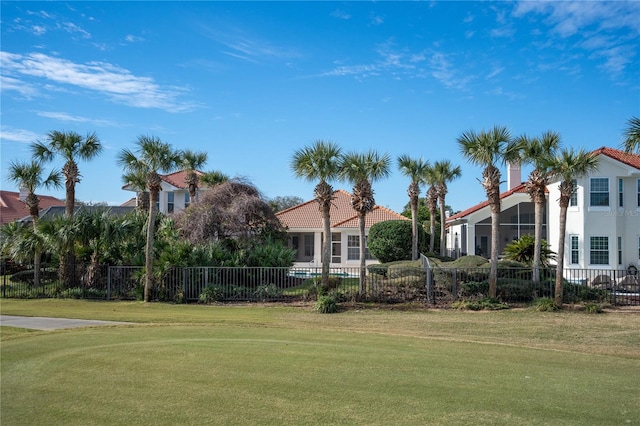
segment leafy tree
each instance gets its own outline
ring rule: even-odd
[[[489,284],[489,297],[496,297],[497,287],[497,270],[499,243],[499,218],[501,210],[500,195],[500,186],[501,174],[497,164],[508,162],[518,158],[518,145],[512,142],[509,130],[505,127],[495,126],[491,130],[478,132],[471,130],[463,133],[459,136],[458,141],[462,154],[473,164],[484,167],[481,184],[485,190],[487,198],[491,211],[491,219],[492,233]]]
[[[554,302],[558,307],[562,307],[563,281],[564,259],[566,226],[566,216],[571,196],[575,189],[574,187],[573,180],[586,175],[598,169],[598,162],[597,157],[587,152],[583,148],[576,152],[572,149],[563,149],[555,158],[551,166],[554,177],[559,178],[560,182],[559,186],[560,196],[559,203],[560,207],[559,228],[559,237],[557,259],[557,267],[555,287],[555,298]]]
[[[627,123],[627,127],[624,132],[624,136],[623,147],[626,152],[631,153],[635,152],[640,154],[640,117],[632,116]]]
[[[36,189],[42,186],[46,188],[57,187],[61,187],[61,176],[59,171],[55,170],[51,171],[47,177],[43,176],[44,171],[41,162],[34,160],[30,162],[10,162],[8,173],[8,180],[14,183],[22,190],[26,190],[27,194],[24,202],[29,209],[33,227],[35,234],[39,217],[39,199],[35,193]],[[34,281],[34,286],[39,286],[40,282],[40,271],[41,249],[36,243],[33,251]]]
[[[65,213],[68,218],[73,218],[75,207],[75,185],[80,182],[80,175],[77,163],[77,159],[88,161],[100,154],[103,148],[99,139],[95,132],[84,137],[75,132],[50,131],[44,142],[36,141],[31,147],[34,158],[44,162],[52,161],[57,156],[61,156],[65,163],[61,170],[65,180],[66,195],[65,202]],[[60,280],[67,283],[70,278],[74,276],[75,260],[73,256],[73,248],[68,246],[68,252],[61,260],[62,266]]]
[[[200,180],[197,170],[203,167],[207,160],[207,152],[195,152],[191,150],[185,150],[181,152],[181,164],[186,173],[185,180],[191,200],[195,203],[198,201],[197,196],[197,190],[199,186]]]
[[[519,239],[510,243],[505,247],[504,254],[505,259],[519,262],[531,266],[535,265],[536,238],[528,234],[524,234]],[[555,260],[555,253],[550,248],[545,239],[540,240],[541,254],[539,261],[541,266],[548,267],[551,260]]]
[[[124,168],[125,173],[135,175],[146,174],[146,186],[150,194],[149,215],[147,225],[147,238],[145,250],[145,270],[144,301],[149,302],[151,286],[152,286],[153,254],[155,227],[157,209],[156,204],[161,186],[161,179],[158,172],[172,172],[181,161],[180,153],[173,150],[169,144],[162,142],[159,138],[150,136],[139,136],[136,143],[137,147],[135,151],[124,148],[118,156],[118,164]]]
[[[406,220],[392,220],[376,223],[370,227],[368,241],[368,247],[372,255],[382,263],[384,263],[401,260],[410,260],[412,257],[412,225],[410,221]],[[418,238],[422,243],[418,245],[420,250],[424,251],[427,239],[425,232],[422,228],[418,228]]]
[[[438,161],[434,164],[434,168],[436,184],[435,186],[440,206],[441,231],[440,234],[440,252],[441,256],[446,256],[445,219],[446,221],[445,208],[446,205],[445,200],[448,190],[447,183],[461,176],[461,168],[458,166],[454,166],[448,159],[443,161]]]
[[[351,198],[351,203],[358,216],[359,222],[360,275],[360,284],[363,292],[366,286],[366,266],[365,249],[366,245],[365,224],[366,214],[370,213],[375,207],[375,203],[374,192],[372,188],[372,182],[389,176],[390,156],[387,154],[381,155],[372,149],[363,154],[354,152],[344,155],[341,160],[341,170],[340,175],[349,182],[353,184],[353,190]]]
[[[303,148],[294,152],[291,164],[292,171],[295,175],[308,181],[319,181],[314,190],[314,196],[322,213],[324,234],[322,264],[322,286],[329,286],[329,271],[331,256],[331,238],[330,215],[331,202],[334,198],[334,191],[329,182],[339,177],[341,151],[340,147],[331,142],[317,140],[311,146]]]
[[[397,158],[398,167],[402,174],[411,179],[407,192],[409,199],[410,211],[412,223],[412,260],[417,260],[419,256],[418,247],[418,213],[419,197],[421,189],[420,186],[425,180],[425,170],[429,165],[428,161],[424,161],[421,159],[416,159],[412,158],[407,155],[403,155]]]
[[[304,202],[304,201],[301,197],[293,196],[276,196],[268,201],[270,205],[274,212],[278,212],[295,206]]]
[[[527,181],[525,184],[526,189],[534,205],[534,229],[535,239],[533,261],[532,265],[533,281],[537,284],[540,280],[540,271],[542,251],[543,223],[543,219],[546,203],[546,189],[552,174],[552,161],[560,147],[560,137],[558,133],[549,131],[544,133],[540,138],[529,138],[525,136],[521,136],[517,140],[522,150],[523,162],[529,164],[533,165],[533,169],[530,173]]]

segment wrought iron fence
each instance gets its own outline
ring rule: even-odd
[[[359,268],[331,268],[328,283],[322,284],[321,268],[203,267],[173,267],[154,277],[151,293],[152,300],[181,303],[192,302],[222,302],[245,301],[255,302],[316,300],[318,294],[332,293],[341,301],[368,301],[384,303],[417,302],[447,306],[457,300],[479,299],[488,296],[489,268],[454,268],[433,265],[423,256],[423,266],[411,268],[389,265],[371,265],[367,269],[365,282],[360,283]],[[144,272],[142,267],[116,266],[76,265],[73,284],[61,283],[58,279],[58,265],[44,265],[41,270],[39,285],[35,285],[33,270],[19,265],[10,270],[3,266],[0,283],[0,296],[7,298],[71,298],[117,300],[140,300],[143,294]],[[563,281],[563,300],[567,303],[592,301],[611,303],[617,305],[640,305],[640,289],[637,272],[622,270],[586,270],[566,269]],[[531,268],[498,268],[497,297],[506,303],[529,303],[540,297],[554,297],[556,269],[542,269],[539,282],[533,282]]]

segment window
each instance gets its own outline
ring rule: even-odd
[[[185,208],[189,207],[190,203],[190,194],[187,192],[185,192],[184,202]]]
[[[606,207],[609,206],[609,185],[608,178],[591,178],[590,183],[590,205],[595,207],[602,206]]]
[[[339,233],[332,233],[331,240],[332,238],[331,253],[331,263],[341,263],[341,234]]]
[[[347,238],[348,247],[347,245],[347,260],[360,260],[360,254],[359,235],[349,235]],[[366,245],[366,237],[365,240],[365,259],[373,259]]]
[[[622,265],[622,238],[623,237],[619,236],[617,238],[617,247],[618,261],[618,265]]]
[[[304,237],[304,255],[307,257],[313,257],[314,255],[314,235],[312,234],[305,234]]]
[[[174,212],[174,193],[172,192],[168,192],[167,195],[167,213],[169,213],[169,214]]]
[[[624,183],[623,179],[618,179],[618,207],[623,207],[624,205],[624,195],[623,191]]]
[[[608,237],[598,236],[591,236],[590,239],[590,264],[595,265],[607,265],[609,262],[609,250]]]
[[[575,207],[578,205],[577,190],[578,190],[577,179],[573,179],[572,181],[573,185],[573,191],[570,197],[569,206],[571,207]]]
[[[579,264],[579,239],[578,235],[571,235],[570,238],[570,255],[571,259],[570,263],[573,264]]]

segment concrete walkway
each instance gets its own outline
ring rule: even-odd
[[[0,326],[5,326],[41,330],[51,330],[92,326],[107,325],[120,325],[133,324],[135,323],[93,320],[69,319],[61,318],[39,317],[30,317],[6,315],[0,315]]]

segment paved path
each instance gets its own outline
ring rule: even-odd
[[[68,328],[73,328],[90,326],[128,324],[133,324],[133,323],[109,321],[72,319],[59,318],[41,317],[30,317],[6,315],[0,315],[0,326],[6,326],[42,330],[52,330]]]

